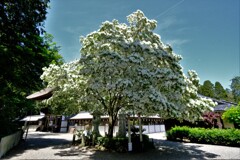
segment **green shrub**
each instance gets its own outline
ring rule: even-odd
[[[222,116],[222,118],[228,121],[229,122],[234,124],[234,127],[240,129],[240,102],[237,106],[233,106],[225,111]]]
[[[115,137],[111,138],[107,137],[98,137],[97,140],[97,145],[105,147],[106,149],[113,150],[119,152],[124,152],[128,151],[128,139],[126,136],[125,138]],[[141,145],[140,140],[139,134],[133,134],[135,135],[131,135],[132,144],[132,148],[134,152],[142,151],[145,150],[149,149],[154,148],[154,147],[153,143],[149,141],[149,137],[148,136],[143,134],[143,142]]]
[[[128,139],[126,138],[122,138],[116,137],[112,138],[106,137],[98,137],[97,140],[97,144],[106,148],[107,149],[116,150],[114,151],[121,152],[126,152],[128,148],[127,149],[128,145]]]
[[[167,138],[168,140],[179,141],[189,140],[190,142],[199,143],[203,143],[219,145],[236,146],[240,146],[240,130],[236,129],[209,129],[199,128],[181,127],[175,127],[173,128],[167,132]]]
[[[177,126],[173,128],[167,132],[167,136],[168,140],[178,140],[182,141],[184,138],[188,137],[189,133],[189,127],[183,126],[185,127],[181,127]]]
[[[190,129],[189,127],[189,135],[187,137],[191,142],[200,143],[207,143],[208,136],[205,131],[205,129],[201,128],[194,128]]]

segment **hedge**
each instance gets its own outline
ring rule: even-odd
[[[127,151],[128,143],[128,139],[126,138],[112,137],[114,138],[104,137],[98,137],[97,140],[97,144],[106,148],[107,149],[116,150],[114,151],[121,152],[125,152]]]
[[[214,129],[196,128],[192,128],[184,126],[185,127],[179,127],[177,126],[171,129],[172,130],[167,131],[167,138],[168,140],[177,141],[189,141],[195,143],[213,144],[217,145],[236,146],[240,147],[240,130],[238,129]]]
[[[97,145],[105,147],[106,149],[113,150],[119,152],[127,152],[128,150],[128,139],[126,136],[125,138],[115,137],[111,138],[107,137],[98,137],[97,140]],[[138,134],[134,135],[133,134],[131,139],[132,141],[132,146],[133,152],[139,152],[154,148],[154,144],[150,141],[148,135],[143,134],[143,142],[141,145],[140,140],[140,139]]]

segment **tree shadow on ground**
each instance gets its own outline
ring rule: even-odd
[[[107,160],[118,159],[135,160],[133,159],[140,160],[145,159],[149,160],[154,159],[203,159],[213,159],[218,157],[219,155],[207,152],[200,149],[201,145],[193,144],[195,145],[185,145],[184,143],[167,141],[168,140],[154,140],[156,148],[157,149],[152,149],[144,152],[138,153],[119,153],[107,151],[99,151],[83,150],[75,149],[60,151],[60,152],[55,154],[55,155],[63,157],[73,156],[84,157],[86,158],[95,160],[102,159]]]
[[[219,155],[211,153],[204,151],[201,149],[202,145],[194,144],[187,145],[186,143],[176,142],[174,142],[166,140],[154,140],[156,148],[155,150],[150,153],[164,159],[205,159],[213,159],[218,157]]]
[[[40,133],[39,135],[30,135],[26,141],[21,141],[20,144],[9,152],[7,154],[4,158],[9,159],[7,158],[12,158],[20,156],[28,150],[38,150],[44,148],[49,148],[49,152],[51,150],[56,150],[57,153],[53,154],[57,157],[63,158],[84,159],[91,159],[95,160],[102,159],[127,159],[125,160],[131,159],[135,159],[139,160],[144,159],[211,159],[218,158],[219,155],[207,152],[201,149],[201,145],[195,144],[186,145],[186,144],[178,142],[173,142],[165,140],[154,140],[154,143],[157,149],[153,149],[140,153],[121,153],[106,151],[97,151],[90,148],[80,149],[76,146],[72,146],[70,141],[55,135],[57,137],[45,137],[48,135],[54,135],[51,133],[44,134]]]
[[[28,150],[38,150],[43,148],[52,147],[52,149],[61,149],[70,148],[71,146],[71,141],[65,139],[55,138],[42,138],[47,135],[45,133],[43,137],[41,134],[41,136],[37,138],[35,137],[30,137],[26,139],[28,140],[21,140],[19,144],[8,152],[3,158],[7,158],[5,159],[12,158],[18,156],[22,154]]]

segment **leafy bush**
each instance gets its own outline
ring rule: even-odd
[[[199,143],[203,143],[219,145],[238,146],[240,146],[240,130],[236,129],[212,129],[196,128],[192,128],[184,126],[185,127],[175,127],[171,129],[171,130],[167,132],[167,138],[168,140],[179,141],[179,140],[182,141],[189,140],[190,142]]]
[[[184,138],[188,137],[189,133],[189,127],[183,126],[185,127],[180,127],[178,126],[173,128],[167,132],[168,137],[166,137],[170,140],[178,140],[182,141]]]
[[[209,138],[209,134],[205,131],[207,130],[203,128],[191,128],[193,129],[189,129],[189,135],[187,136],[187,140],[188,138],[191,142],[200,143],[206,143],[210,142],[208,136]]]
[[[203,114],[203,118],[204,122],[208,128],[213,128],[213,127],[217,128],[221,128],[222,127],[222,123],[218,122],[217,119],[221,117],[219,113],[211,112],[206,112]]]
[[[126,138],[112,137],[114,138],[104,137],[98,137],[97,140],[97,144],[100,146],[102,146],[106,148],[107,149],[116,150],[114,151],[121,152],[126,152],[128,149],[128,139]]]
[[[234,124],[235,128],[236,128],[240,129],[240,102],[237,106],[233,106],[227,110],[227,111],[223,113],[222,118],[228,121],[229,122]]]
[[[98,137],[97,140],[97,145],[105,147],[107,149],[114,150],[118,152],[124,152],[128,151],[128,139],[126,136],[125,138],[115,137],[111,138],[107,137]],[[143,134],[143,142],[141,145],[140,140],[139,134],[132,134],[131,136],[132,144],[132,148],[134,152],[136,152],[149,149],[154,148],[154,144],[149,141],[149,137],[148,136]]]
[[[5,122],[1,124],[1,118],[0,121],[0,127],[1,125],[0,134],[0,141],[1,139],[1,138],[7,136],[16,132],[20,130],[22,130],[22,125],[21,125],[15,121],[11,122],[11,124],[10,124],[6,122]]]

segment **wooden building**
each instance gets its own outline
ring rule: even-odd
[[[142,128],[146,131],[142,132],[145,134],[150,133],[165,132],[164,120],[161,118],[157,116],[152,116],[144,117],[145,116],[141,117],[142,121]],[[76,128],[78,130],[85,130],[86,125],[91,125],[92,123],[93,116],[88,112],[81,112],[79,113],[68,120],[68,131],[71,132]],[[109,118],[106,114],[105,116],[101,116],[101,120],[100,124],[99,129],[101,135],[105,135],[106,132],[107,134],[108,128],[108,118]],[[137,120],[138,117],[136,115],[134,116],[130,116],[130,120],[133,125],[135,122],[135,126],[138,127]],[[118,131],[118,123],[116,123],[114,129],[114,134],[115,136]],[[126,116],[126,120],[127,122],[127,118]]]

